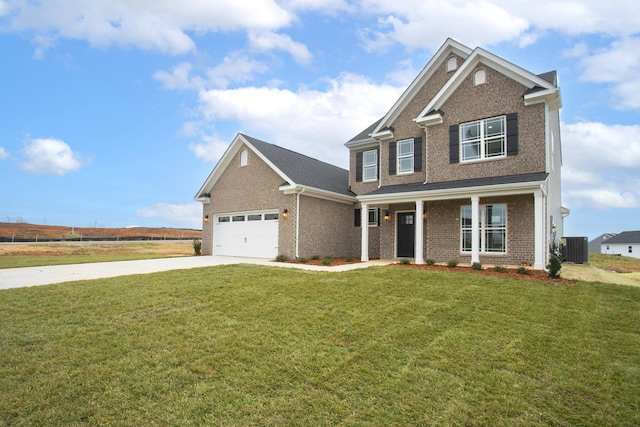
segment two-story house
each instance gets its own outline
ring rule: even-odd
[[[302,155],[239,133],[198,192],[195,198],[203,202],[203,251],[208,254],[274,257],[279,253],[292,257],[319,255],[357,255],[364,261],[373,258],[410,258],[421,264],[427,259],[501,265],[531,265],[541,270],[546,265],[550,241],[562,235],[563,216],[569,212],[561,206],[560,182],[561,156],[559,114],[561,99],[555,71],[536,75],[482,49],[471,49],[449,38],[384,116],[345,144],[349,151],[349,172]]]

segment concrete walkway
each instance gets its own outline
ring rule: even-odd
[[[313,271],[329,271],[338,272],[370,267],[376,265],[387,265],[393,261],[371,261],[364,263],[357,263],[331,267],[302,264],[276,262],[265,259],[216,256],[188,257],[163,258],[157,259],[78,264],[4,269],[0,269],[0,289],[6,289],[36,286],[74,281],[98,279],[137,274],[146,274],[155,272],[221,265],[240,264],[253,264],[287,268],[295,268]]]

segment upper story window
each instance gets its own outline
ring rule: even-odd
[[[397,146],[397,173],[400,174],[406,173],[410,173],[414,172],[414,139],[398,141]]]
[[[373,181],[378,179],[378,150],[371,150],[363,153],[363,181]]]
[[[248,163],[248,153],[246,149],[244,149],[241,151],[240,158],[240,166],[246,166]]]
[[[461,161],[468,161],[505,156],[506,154],[506,116],[499,117],[481,120],[460,125],[460,139]]]
[[[475,72],[474,77],[474,85],[478,85],[485,84],[486,82],[486,73],[484,69],[480,69]]]
[[[453,71],[457,69],[457,58],[454,56],[451,57],[447,59],[446,68],[447,72]]]

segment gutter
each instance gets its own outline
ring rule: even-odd
[[[295,238],[295,255],[296,259],[299,258],[299,238],[300,216],[300,195],[307,189],[303,188],[296,194],[296,215]]]

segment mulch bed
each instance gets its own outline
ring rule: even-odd
[[[398,263],[393,265],[404,268],[410,268],[423,270],[455,272],[460,273],[476,274],[514,278],[522,278],[532,280],[542,281],[557,284],[571,285],[575,284],[575,280],[560,278],[556,279],[549,277],[546,272],[539,270],[528,270],[529,274],[518,273],[517,268],[507,268],[507,272],[497,272],[490,268],[484,268],[480,270],[475,270],[468,266],[459,265],[455,267],[449,267],[445,265],[407,264]],[[332,262],[327,266],[334,266],[358,263],[361,262],[355,258],[349,262],[344,258],[332,258]],[[309,259],[305,264],[322,266],[326,266],[321,259],[313,260]],[[288,260],[289,263],[301,263],[296,260]]]

